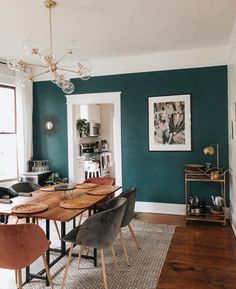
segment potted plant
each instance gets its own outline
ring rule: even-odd
[[[80,135],[80,137],[87,136],[88,134],[89,126],[89,122],[85,119],[79,119],[77,120],[76,121],[76,126],[78,131]]]
[[[68,178],[62,178],[59,174],[58,172],[53,172],[48,178],[45,183],[47,185],[53,185],[57,184],[61,182],[66,183],[68,183]]]

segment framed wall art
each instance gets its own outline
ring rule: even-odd
[[[191,151],[191,115],[190,98],[190,94],[185,94],[183,95],[174,95],[155,97],[148,97],[149,130],[149,151]]]

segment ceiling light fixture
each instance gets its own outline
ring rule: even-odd
[[[75,68],[72,70],[58,65],[67,55],[77,54],[79,46],[77,41],[70,42],[64,55],[60,59],[56,60],[53,49],[53,41],[51,9],[56,6],[56,1],[50,0],[44,0],[45,7],[49,9],[50,38],[50,49],[47,49],[40,51],[37,45],[31,40],[25,40],[23,44],[24,51],[28,54],[33,55],[38,55],[41,59],[43,65],[29,63],[14,56],[7,59],[7,63],[8,67],[12,70],[21,72],[25,76],[24,81],[20,81],[22,85],[26,81],[33,81],[37,77],[46,73],[50,73],[51,77],[51,81],[61,88],[65,94],[71,94],[74,90],[74,85],[71,81],[71,79],[66,76],[65,77],[65,73],[72,73],[76,75],[83,80],[88,80],[91,75],[92,66],[89,60],[85,59],[78,61]],[[32,68],[36,67],[47,69],[42,72],[35,75],[32,74]]]

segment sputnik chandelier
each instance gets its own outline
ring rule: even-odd
[[[90,78],[92,66],[89,60],[85,59],[78,61],[74,70],[67,69],[66,67],[59,66],[59,63],[68,55],[77,54],[79,46],[77,41],[73,41],[69,43],[66,51],[64,55],[56,61],[53,49],[53,41],[51,9],[56,6],[56,1],[50,0],[44,0],[45,7],[49,9],[50,36],[50,49],[46,49],[42,51],[40,51],[37,45],[31,40],[25,40],[23,44],[24,51],[28,54],[33,55],[38,55],[41,59],[42,65],[29,63],[14,56],[7,59],[7,64],[10,69],[22,73],[25,77],[24,81],[33,81],[37,77],[46,73],[50,73],[51,77],[51,81],[61,88],[65,94],[71,94],[74,90],[74,85],[71,81],[71,79],[66,76],[65,77],[65,73],[72,73],[77,76],[83,80],[87,80]],[[32,69],[36,67],[47,69],[42,72],[33,76]]]

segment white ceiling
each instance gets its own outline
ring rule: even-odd
[[[115,0],[57,0],[57,7],[53,9],[52,14],[55,53],[59,57],[65,50],[70,40],[78,39],[80,46],[81,57],[87,57],[91,59],[124,56],[183,50],[219,47],[227,45],[233,26],[236,13],[236,0]],[[1,39],[0,50],[0,58],[4,58],[13,53],[24,55],[22,47],[23,40],[30,38],[39,44],[39,48],[49,48],[49,24],[48,11],[43,4],[43,0],[0,0],[0,35]]]

